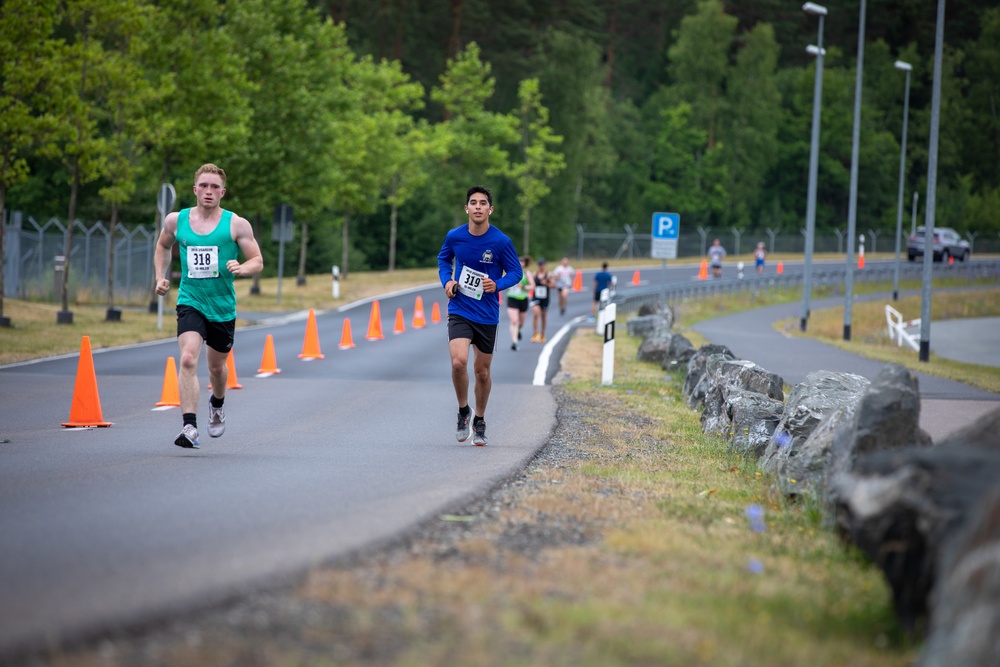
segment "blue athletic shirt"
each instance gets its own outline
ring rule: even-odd
[[[448,231],[438,256],[439,274],[442,287],[451,279],[458,280],[464,267],[484,273],[497,284],[497,291],[493,293],[483,293],[479,300],[460,292],[449,300],[448,313],[458,315],[476,323],[492,325],[499,324],[500,302],[500,292],[518,283],[522,277],[522,267],[512,241],[495,226],[490,225],[482,236],[473,236],[467,224]]]

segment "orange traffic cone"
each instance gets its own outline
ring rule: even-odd
[[[572,288],[574,292],[579,292],[583,290],[582,277],[582,271],[576,271]]]
[[[949,256],[948,263],[949,265],[953,265],[954,263],[954,258],[953,256]]]
[[[701,263],[698,275],[698,280],[708,280],[708,270],[707,259],[703,259]]]
[[[163,387],[160,401],[155,404],[156,407],[171,407],[180,406],[178,379],[175,358],[171,356],[167,359],[164,377]]]
[[[384,339],[382,331],[380,312],[380,308],[378,300],[374,300],[372,303],[370,318],[366,339],[371,341]]]
[[[632,281],[632,285],[636,286],[641,284],[640,283],[640,272],[639,270],[635,270],[633,274]]]
[[[783,261],[779,260],[776,267],[776,273],[779,275],[783,274]]]
[[[859,254],[857,266],[858,269],[864,269],[865,267],[865,259],[863,249]]]
[[[226,385],[227,389],[242,389],[243,387],[239,382],[236,374],[233,351],[231,348],[227,357],[226,365],[228,370],[227,377],[227,383]]]
[[[435,301],[432,305],[431,316],[431,323],[440,323],[441,319],[439,304]]]
[[[69,421],[61,424],[65,427],[109,427],[113,423],[104,421],[102,413],[89,336],[83,336],[82,340],[75,385],[71,406]]]
[[[339,345],[339,349],[347,349],[356,347],[353,341],[350,322],[349,318],[345,318],[342,331],[342,337]]]
[[[414,329],[424,328],[426,325],[423,306],[422,297],[418,295],[415,302],[414,317],[413,315],[412,325]]]
[[[299,356],[300,359],[322,359],[326,357],[321,353],[317,327],[314,309],[309,309],[304,341],[302,352]]]
[[[279,374],[281,370],[277,368],[273,337],[270,333],[266,337],[263,355],[260,367],[257,372],[259,374]]]
[[[393,334],[400,334],[405,332],[404,316],[401,308],[397,308],[394,327]]]

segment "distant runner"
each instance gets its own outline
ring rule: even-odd
[[[532,275],[528,268],[531,261],[531,257],[526,255],[520,259],[523,273],[521,280],[506,291],[506,304],[509,321],[509,328],[512,341],[511,350],[517,351],[522,337],[522,329],[525,323],[530,303],[530,293],[534,286]]]
[[[760,274],[763,273],[764,269],[766,254],[765,246],[763,242],[758,242],[757,246],[754,253],[756,273]]]
[[[716,238],[708,251],[709,263],[712,269],[713,277],[716,278],[721,278],[722,274],[722,261],[726,256],[726,251],[721,245],[719,239]]]
[[[574,280],[576,271],[569,263],[568,257],[563,257],[560,264],[552,272],[555,279],[556,287],[559,292],[559,299],[560,315],[564,315],[567,307],[568,295]]]
[[[608,262],[602,263],[602,270],[595,275],[594,284],[594,293],[591,311],[591,319],[596,318],[597,309],[601,298],[601,292],[605,289],[609,289],[614,279],[613,275],[608,270]]]
[[[543,258],[538,258],[538,270],[534,276],[534,293],[531,301],[533,328],[532,342],[542,343],[546,341],[547,313],[549,306],[551,290],[555,288],[555,278],[547,269],[547,261]]]

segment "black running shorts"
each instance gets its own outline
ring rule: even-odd
[[[232,347],[234,341],[235,327],[235,320],[223,322],[210,322],[195,308],[185,305],[178,305],[176,309],[177,317],[177,332],[178,336],[183,333],[194,331],[200,334],[202,338],[206,341],[207,345],[220,352],[227,353]]]
[[[529,299],[517,299],[509,297],[507,299],[507,308],[511,308],[516,309],[521,312],[527,312],[529,304]]]
[[[476,323],[458,315],[448,314],[448,328],[449,340],[462,339],[469,339],[482,354],[493,354],[495,350],[498,325],[491,325]]]

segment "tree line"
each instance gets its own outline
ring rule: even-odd
[[[521,253],[560,255],[571,251],[578,224],[590,231],[620,231],[625,223],[646,230],[653,211],[680,212],[683,228],[797,231],[803,227],[815,64],[804,48],[816,40],[816,22],[793,2],[700,0],[654,3],[626,0],[498,1],[358,0],[4,0],[0,17],[0,207],[32,214],[131,225],[155,221],[155,195],[161,181],[176,184],[181,207],[195,203],[188,187],[195,168],[211,160],[229,173],[228,206],[255,222],[268,261],[278,253],[269,241],[272,210],[279,203],[295,207],[299,275],[340,270],[431,266],[446,229],[460,223],[461,198],[472,183],[492,186],[497,210],[493,221],[512,237]],[[983,2],[951,2],[947,17],[936,223],[993,237],[1000,229],[1000,11]],[[913,64],[905,186],[907,198],[926,187],[935,4],[929,0],[869,4],[862,113],[858,229],[895,229],[904,78],[892,65],[897,58]],[[816,226],[819,232],[846,228],[852,128],[858,2],[828,3]]]

